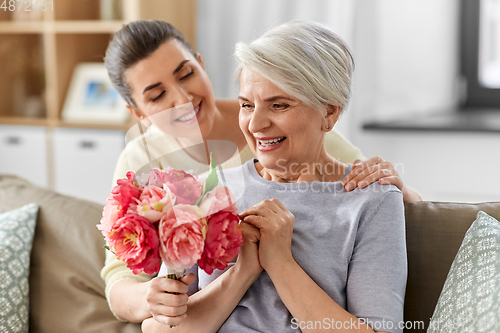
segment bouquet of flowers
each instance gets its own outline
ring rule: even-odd
[[[243,240],[234,196],[227,187],[219,185],[215,165],[211,159],[209,175],[205,181],[185,171],[168,168],[162,170],[155,168],[147,174],[136,175],[131,171],[127,173],[127,178],[118,180],[103,210],[102,218],[97,227],[103,234],[107,243],[106,248],[110,250],[136,274],[143,272],[150,274],[159,272],[162,260],[169,267],[167,277],[179,279],[186,270],[196,264],[210,275],[214,269],[224,269],[238,253]]]

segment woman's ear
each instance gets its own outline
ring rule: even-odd
[[[140,122],[144,125],[148,127],[151,126],[151,122],[148,117],[147,117],[139,110],[135,108],[128,104],[126,104],[126,106],[130,113]]]
[[[202,68],[204,69],[204,63],[203,61],[200,53],[196,53],[196,57]]]
[[[330,131],[339,119],[341,112],[341,107],[339,106],[332,105],[328,105],[326,110],[325,125],[325,131]]]

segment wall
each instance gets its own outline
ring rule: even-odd
[[[500,145],[500,133],[460,133],[369,131],[362,129],[363,124],[373,119],[416,118],[437,112],[450,113],[456,109],[459,97],[457,85],[459,75],[458,36],[458,1],[448,0],[399,1],[395,0],[371,1],[365,0],[356,13],[357,28],[354,39],[357,61],[357,70],[351,107],[350,138],[368,156],[380,156],[396,165],[404,181],[421,192],[426,200],[478,202],[500,200],[500,175],[492,170],[500,161],[500,156],[497,152]]]

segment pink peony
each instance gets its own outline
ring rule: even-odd
[[[136,177],[137,182],[140,187],[144,187],[148,185],[149,179],[149,174],[142,173],[141,175],[137,176]]]
[[[201,256],[204,246],[204,240],[206,232],[206,221],[203,219],[201,210],[196,206],[180,204],[173,207],[161,220],[159,226],[160,244],[160,255],[167,267],[180,271],[192,267]]]
[[[197,262],[200,268],[204,270],[208,274],[212,274],[214,269],[224,270],[228,264],[239,252],[239,248],[243,242],[243,238],[239,221],[239,217],[233,212],[223,210],[208,217],[208,229],[206,237],[204,250],[201,257]]]
[[[107,204],[103,207],[102,217],[97,227],[102,233],[106,237],[107,237],[113,225],[117,220],[120,216],[120,211],[118,202],[114,200],[111,195],[107,200]]]
[[[199,197],[202,193],[202,189],[203,185],[196,177],[184,171],[180,170],[175,170],[171,168],[165,168],[162,172],[164,183],[164,188],[166,185],[177,198],[177,204],[194,204]]]
[[[175,203],[175,197],[169,190],[165,190],[161,188],[153,186],[148,186],[143,189],[137,202],[137,213],[147,219],[152,223],[158,222],[164,214],[166,214]]]
[[[235,204],[236,200],[234,196],[228,188],[222,185],[218,185],[213,189],[205,194],[199,205],[205,217],[216,213],[222,210],[234,213],[236,213],[238,209]]]
[[[155,169],[150,170],[149,174],[148,185],[150,186],[154,186],[158,187],[163,188],[163,183],[164,183],[162,175],[162,171],[157,168],[153,168]]]
[[[115,200],[119,210],[119,216],[121,217],[128,212],[129,206],[136,203],[136,199],[138,199],[140,195],[141,191],[140,189],[131,183],[130,183],[128,179],[119,179],[116,186],[112,190],[111,198]]]
[[[135,214],[126,214],[116,221],[112,227],[108,237],[108,244],[110,248],[115,254],[119,260],[124,261],[134,274],[138,274],[143,271],[150,275],[158,272],[160,268],[159,243],[158,231],[154,227],[146,218]]]
[[[130,171],[129,170],[126,174],[126,176],[128,180],[131,184],[136,186],[137,187],[138,187],[138,183],[134,172]]]

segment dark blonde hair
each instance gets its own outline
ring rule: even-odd
[[[172,39],[176,39],[189,51],[196,57],[196,55],[191,46],[185,39],[183,35],[173,26],[166,22],[158,20],[137,20],[124,25],[114,36],[107,49],[104,60],[110,80],[125,101],[135,108],[136,106],[131,96],[131,90],[125,79],[125,71],[140,61],[146,58],[156,51],[162,44]]]

